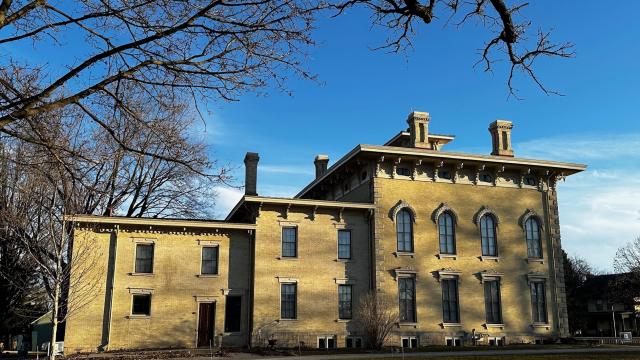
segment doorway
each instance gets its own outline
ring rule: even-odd
[[[200,347],[206,347],[214,345],[215,330],[215,302],[209,303],[199,303],[198,331],[197,346]]]

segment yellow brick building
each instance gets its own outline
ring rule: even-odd
[[[367,340],[354,314],[360,297],[371,291],[399,312],[387,345],[410,347],[436,345],[531,343],[568,335],[568,327],[556,189],[557,180],[584,170],[585,165],[516,158],[511,146],[512,122],[497,120],[489,126],[493,149],[491,156],[442,151],[454,136],[429,134],[429,113],[412,112],[407,119],[408,127],[382,146],[360,144],[330,167],[325,155],[315,157],[316,178],[292,199],[257,196],[258,153],[246,153],[245,195],[223,221],[103,217],[79,215],[74,217],[74,250],[89,245],[96,258],[92,273],[96,281],[82,307],[69,317],[64,345],[66,353],[122,349],[215,346],[263,346],[274,340],[279,346],[362,347]],[[80,291],[71,289],[70,301],[80,302]]]

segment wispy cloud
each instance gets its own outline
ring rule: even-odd
[[[258,169],[261,172],[277,174],[292,174],[309,175],[313,175],[315,170],[311,166],[307,165],[260,165]]]
[[[566,137],[559,137],[544,139],[533,140],[514,145],[516,151],[518,156],[529,157],[537,157],[546,159],[574,161],[595,160],[603,160],[612,159],[612,157],[625,157],[630,156],[637,159],[640,153],[640,134],[602,134],[598,135],[589,135]]]
[[[216,204],[213,211],[216,218],[220,219],[226,217],[230,210],[236,205],[243,195],[244,193],[242,189],[233,188],[226,186],[216,186],[214,190],[217,196],[216,200]]]
[[[559,186],[559,200],[563,247],[571,255],[578,255],[585,258],[598,269],[611,271],[616,250],[640,234],[640,134],[619,135],[578,136],[537,140],[521,143],[516,149],[518,156],[579,162],[584,162],[589,166],[586,172],[572,176]]]

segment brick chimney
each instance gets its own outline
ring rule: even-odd
[[[245,167],[245,195],[250,195],[257,196],[257,167],[259,160],[259,154],[252,152],[247,152],[244,159]]]
[[[429,113],[425,112],[420,112],[414,111],[409,114],[407,120],[409,126],[410,138],[410,146],[417,148],[430,148],[428,137],[428,126],[430,118]]]
[[[492,140],[492,151],[491,155],[513,157],[514,153],[511,144],[511,131],[513,126],[511,121],[503,120],[496,120],[490,124],[489,129],[488,129],[491,134]]]
[[[315,168],[316,179],[321,177],[326,171],[328,167],[329,157],[326,155],[317,155],[315,158],[314,162]]]

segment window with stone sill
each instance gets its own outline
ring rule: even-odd
[[[535,217],[529,217],[525,222],[525,237],[527,246],[527,250],[528,258],[537,259],[542,258],[542,247],[540,229],[540,225],[538,221]]]
[[[440,242],[440,254],[452,255],[456,255],[455,232],[455,224],[454,217],[447,210],[438,217],[439,244]]]
[[[132,304],[131,315],[136,316],[150,316],[151,300],[151,294],[133,294],[132,297]]]
[[[149,274],[153,273],[154,243],[137,243],[136,246],[135,263],[135,267],[134,272],[140,274]]]
[[[397,245],[397,252],[413,252],[413,217],[409,210],[404,208],[397,212],[396,219]]]

